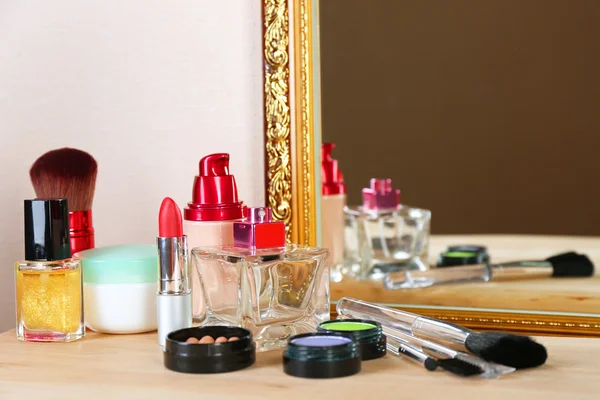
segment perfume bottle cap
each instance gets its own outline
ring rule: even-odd
[[[272,209],[264,207],[249,207],[246,212],[246,221],[234,223],[234,246],[255,249],[285,247],[285,223],[278,221],[273,221],[272,216]]]
[[[381,209],[395,209],[400,203],[400,189],[393,189],[391,179],[380,179],[374,178],[370,180],[370,188],[365,188],[362,190],[363,204],[363,208],[370,210]]]
[[[29,261],[50,261],[67,259],[71,257],[68,203],[67,198],[61,199],[50,199],[46,200],[38,199],[24,201],[24,227],[25,249],[25,259]]]
[[[243,215],[243,204],[238,199],[237,187],[234,176],[229,174],[229,154],[225,153],[217,153],[206,156],[200,160],[199,167],[199,175],[195,177],[192,200],[187,206],[184,211],[184,216],[185,220],[196,221],[218,221],[242,219]]]
[[[322,163],[321,167],[322,183],[322,195],[333,195],[346,193],[346,187],[344,181],[343,175],[338,166],[338,161],[332,158],[331,155],[332,151],[335,147],[335,143],[322,143],[321,155]]]

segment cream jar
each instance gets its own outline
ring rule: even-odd
[[[82,260],[83,279],[84,315],[86,327],[97,332],[115,334],[128,334],[149,332],[157,329],[156,297],[157,287],[157,250],[155,245],[139,244],[132,245],[120,245],[97,248],[84,251],[78,253],[73,256]]]

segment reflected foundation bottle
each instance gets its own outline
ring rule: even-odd
[[[200,326],[223,325],[243,327],[252,331],[257,345],[257,352],[285,347],[290,337],[299,333],[314,332],[320,323],[330,318],[328,250],[285,243],[285,226],[283,222],[273,221],[271,208],[247,208],[247,221],[234,223],[234,245],[208,248],[200,247],[192,251],[193,267],[199,273],[201,284],[199,294],[207,300],[206,310],[200,322]]]
[[[50,200],[24,200],[25,238],[25,260],[15,263],[17,338],[24,341],[69,342],[82,338],[85,333],[83,314],[82,287],[82,273],[80,260],[71,259],[68,206],[67,199],[54,199]]]
[[[199,161],[199,173],[194,182],[192,200],[184,210],[184,234],[187,235],[188,245],[190,251],[197,247],[205,247],[233,245],[233,223],[242,220],[244,212],[243,203],[238,200],[237,186],[234,176],[229,174],[229,153],[218,153],[206,156]],[[207,309],[200,291],[200,281],[197,270],[193,269],[191,273],[192,285],[193,318],[195,323],[203,320]],[[219,282],[229,278],[225,271],[215,270],[213,279],[208,282]],[[206,287],[208,291],[217,291],[221,289],[217,286],[213,287]]]
[[[344,181],[342,172],[338,169],[338,161],[331,157],[332,150],[336,147],[334,143],[323,143],[322,148],[322,201],[321,205],[322,209],[322,241],[323,247],[330,250],[331,280],[338,282],[342,280],[344,255],[344,208],[346,204],[346,187]]]

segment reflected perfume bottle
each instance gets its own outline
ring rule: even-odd
[[[329,269],[326,261],[330,252],[325,249],[285,244],[285,223],[272,221],[271,208],[248,208],[246,221],[234,223],[234,245],[192,249],[193,264],[200,278],[200,293],[206,305],[204,312],[200,317],[200,326],[225,325],[242,327],[253,331],[258,352],[284,347],[291,336],[306,332],[314,332],[319,323],[330,318],[329,298]]]
[[[345,248],[343,273],[360,280],[369,279],[380,280],[388,273],[405,270],[424,270],[428,268],[427,263],[430,229],[431,211],[423,209],[415,208],[400,204],[400,190],[393,189],[391,179],[371,179],[370,187],[362,190],[363,206],[345,208]]]
[[[25,219],[25,260],[15,263],[17,338],[24,341],[69,342],[83,338],[85,331],[83,317],[82,284],[82,273],[80,260],[71,259],[69,228],[69,217],[67,199],[54,199],[50,200],[24,200]]]

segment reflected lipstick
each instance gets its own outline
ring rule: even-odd
[[[172,199],[167,197],[163,200],[160,208],[158,220],[159,228],[159,235],[157,239],[159,267],[159,275],[157,299],[158,340],[160,345],[164,348],[167,335],[171,332],[180,329],[192,327],[192,300],[189,279],[189,271],[187,239],[183,232],[181,211],[177,205]]]

